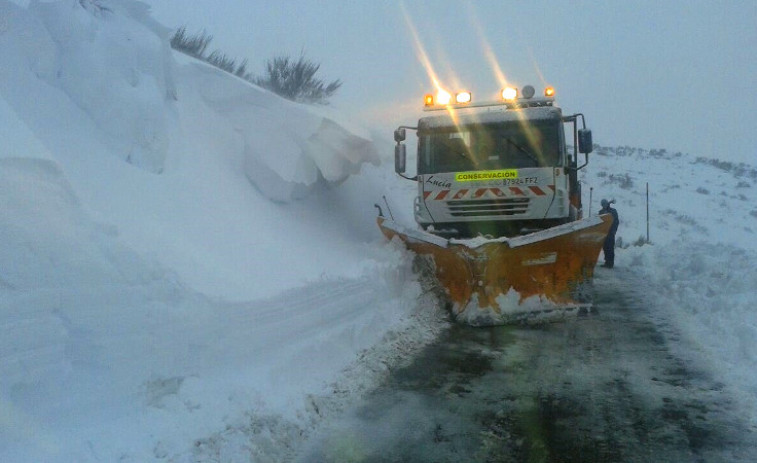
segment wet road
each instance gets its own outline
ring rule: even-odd
[[[618,268],[616,273],[598,274],[595,284],[595,310],[590,314],[563,322],[537,327],[508,327],[474,328],[455,324],[407,367],[394,372],[387,382],[368,395],[364,403],[327,426],[309,444],[297,461],[312,462],[751,462],[756,460],[755,434],[739,416],[739,404],[732,402],[723,384],[674,354],[670,344],[677,342],[677,334],[645,305],[640,283],[629,282]]]

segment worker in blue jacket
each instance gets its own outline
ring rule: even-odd
[[[602,198],[601,203],[602,208],[598,214],[612,214],[612,224],[606,237],[603,247],[605,261],[602,267],[609,268],[613,268],[615,255],[614,249],[615,247],[615,235],[619,224],[619,220],[617,211],[609,205],[615,202],[614,200],[610,201]]]

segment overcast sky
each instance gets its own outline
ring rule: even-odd
[[[171,27],[186,25],[190,33],[204,29],[214,37],[210,49],[218,48],[233,57],[249,59],[251,71],[262,73],[267,58],[283,54],[297,57],[303,49],[307,57],[321,64],[320,77],[325,80],[342,79],[343,85],[331,102],[334,107],[361,115],[369,124],[390,127],[418,119],[423,94],[434,89],[423,54],[443,85],[453,90],[463,87],[473,92],[475,100],[488,99],[500,89],[497,67],[509,82],[521,86],[531,83],[538,89],[546,82],[557,89],[557,100],[566,112],[583,112],[599,144],[659,148],[736,161],[757,163],[757,92],[757,1],[614,1],[608,2],[514,1],[345,1],[177,0],[147,0],[158,20]]]

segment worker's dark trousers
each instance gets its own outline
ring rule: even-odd
[[[613,267],[615,254],[614,250],[615,246],[615,233],[607,234],[603,247],[604,254],[605,260],[605,265],[609,267]]]

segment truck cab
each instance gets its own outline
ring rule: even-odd
[[[581,202],[577,171],[587,164],[577,165],[578,151],[587,155],[591,150],[591,131],[576,128],[576,122],[582,115],[563,116],[561,109],[554,104],[554,90],[548,89],[543,98],[533,98],[533,87],[526,86],[520,99],[514,90],[516,96],[489,103],[473,104],[469,95],[464,103],[434,104],[434,97],[426,96],[426,110],[441,112],[420,119],[416,127],[401,127],[396,131],[395,170],[404,177],[405,163],[404,128],[417,129],[418,143],[416,165],[417,196],[414,205],[415,220],[425,230],[446,237],[467,238],[479,235],[491,237],[517,236],[581,218]],[[566,142],[566,133],[574,136],[573,151]]]

